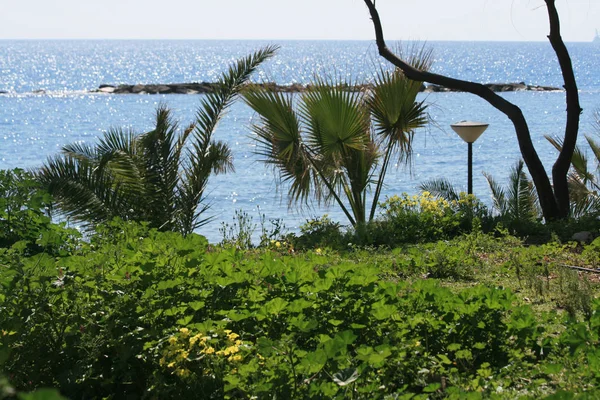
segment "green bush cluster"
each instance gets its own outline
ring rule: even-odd
[[[348,243],[360,246],[386,246],[390,248],[413,243],[427,243],[454,238],[466,233],[481,229],[492,231],[492,218],[485,206],[472,195],[462,194],[457,200],[449,201],[435,197],[428,192],[423,192],[418,195],[411,196],[405,193],[390,197],[380,204],[382,212],[379,217],[365,224],[346,230],[338,223],[333,221],[326,215],[322,217],[309,220],[300,228],[300,235],[290,235],[286,238],[299,249],[329,248],[343,250],[348,248]]]
[[[236,248],[212,248],[202,236],[160,232],[142,225],[115,220],[67,255],[56,257],[43,253],[27,256],[18,246],[3,250],[0,260],[0,299],[2,303],[0,345],[4,372],[16,388],[29,391],[40,387],[55,387],[70,398],[128,397],[133,398],[252,398],[316,398],[439,398],[463,398],[467,395],[513,398],[522,392],[536,397],[562,389],[573,391],[593,388],[598,379],[593,346],[598,343],[597,316],[600,304],[594,304],[588,323],[565,319],[566,331],[562,335],[546,334],[545,325],[562,321],[555,313],[539,317],[508,290],[481,285],[453,292],[431,279],[397,281],[383,278],[381,268],[364,261],[336,260],[317,251],[294,256],[275,251],[241,251]],[[463,248],[430,249],[432,256],[398,252],[396,269],[409,273],[412,266],[450,265],[433,258],[445,257],[459,264],[481,243],[465,239]],[[589,367],[582,380],[558,379],[555,365],[561,363],[576,372]]]
[[[32,174],[20,169],[0,170],[0,248],[7,248],[19,242],[18,246],[22,248],[28,254],[33,254],[41,251],[45,251],[54,254],[62,253],[75,244],[80,235],[75,229],[68,229],[62,224],[53,224],[49,215],[51,204],[51,196],[41,188],[40,184],[35,180]]]

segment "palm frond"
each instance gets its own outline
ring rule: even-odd
[[[212,93],[207,94],[201,101],[197,114],[197,122],[196,135],[198,138],[198,142],[208,143],[213,132],[224,113],[231,105],[251,76],[261,63],[272,57],[278,49],[278,46],[268,46],[246,57],[239,60],[233,65],[229,67],[228,71],[221,76],[217,83],[217,89]],[[202,139],[201,136],[207,136],[209,140]]]
[[[600,197],[597,190],[590,190],[590,189],[577,173],[571,172],[568,178],[569,190],[571,202],[571,217],[578,218],[588,215],[596,215],[600,214]]]
[[[279,170],[279,181],[289,183],[289,195],[290,201],[297,201],[306,202],[310,194],[314,194],[318,202],[322,199],[322,191],[314,174],[314,170],[303,145],[299,119],[294,109],[291,95],[286,95],[269,91],[258,87],[252,87],[244,93],[245,102],[259,115],[259,122],[252,125],[252,130],[256,135],[255,139],[258,143],[256,154],[262,157],[264,162],[273,166]]]
[[[490,174],[484,173],[484,177],[485,177],[491,190],[492,196],[493,207],[502,215],[506,215],[508,208],[505,191],[494,179]]]
[[[428,117],[426,111],[426,107],[423,102],[415,102],[422,83],[407,79],[400,70],[389,71],[381,69],[377,75],[374,87],[367,97],[367,103],[372,119],[375,134],[380,147],[384,149],[384,155],[379,177],[376,188],[369,220],[373,219],[386,174],[392,157],[397,156],[400,162],[410,165],[413,138],[416,130],[428,124]]]
[[[598,213],[600,209],[598,206],[600,202],[597,194],[600,189],[600,183],[597,176],[600,172],[600,147],[591,136],[585,136],[586,140],[596,159],[597,170],[595,174],[590,170],[587,157],[578,145],[576,146],[571,161],[572,169],[568,177],[569,191],[572,216],[579,217],[588,214]],[[556,137],[544,136],[558,151],[561,151],[563,144],[562,139]],[[597,119],[599,114],[596,114]]]
[[[368,113],[364,106],[363,94],[345,89],[337,85],[330,85],[323,81],[318,81],[308,91],[302,94],[302,101],[299,108],[301,118],[307,129],[307,144],[334,165],[339,163],[341,158],[350,151],[363,151],[370,140],[370,123]]]
[[[588,169],[588,160],[586,156],[579,146],[576,146],[573,153],[571,161],[571,165],[584,181],[587,182],[593,179],[593,175]],[[563,142],[562,138],[554,136],[545,135],[544,137],[560,152],[563,146]]]
[[[595,175],[589,174],[592,175],[588,180],[588,183],[596,190],[600,190],[600,182],[597,177],[600,177],[600,144],[594,140],[591,136],[585,136],[587,142],[594,155],[595,159]]]
[[[232,169],[231,158],[231,153],[227,145],[219,142],[217,151],[209,149],[213,145],[212,136],[218,123],[259,65],[275,54],[278,46],[268,46],[239,60],[224,73],[218,81],[216,91],[206,95],[202,100],[197,112],[194,133],[194,138],[187,156],[187,168],[184,176],[185,182],[180,183],[179,192],[186,203],[179,206],[184,208],[180,212],[181,218],[188,224],[186,230],[190,228],[189,221],[196,221],[198,217],[196,209],[203,196],[208,178],[211,172]],[[216,159],[220,163],[216,167],[206,164],[211,159]]]
[[[490,174],[483,173],[488,183],[491,191],[494,208],[499,212],[500,216],[516,221],[522,221],[534,219],[539,215],[540,209],[536,191],[533,184],[524,171],[524,164],[523,160],[519,160],[510,170],[509,183],[506,189],[497,184]]]
[[[425,191],[430,193],[435,197],[443,199],[449,201],[458,201],[460,198],[459,194],[454,187],[450,181],[444,178],[440,178],[436,179],[432,179],[421,184],[418,188],[422,191]]]
[[[77,221],[92,224],[108,220],[117,215],[128,219],[131,198],[119,195],[119,185],[110,175],[99,172],[94,165],[74,158],[57,156],[48,160],[38,173],[39,180],[53,197],[59,209],[67,216]]]

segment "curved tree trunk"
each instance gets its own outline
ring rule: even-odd
[[[569,196],[567,178],[578,135],[580,115],[582,111],[579,100],[578,90],[570,56],[560,34],[560,22],[557,10],[555,6],[555,0],[545,0],[547,6],[550,25],[550,32],[548,38],[557,56],[563,77],[566,92],[567,116],[563,146],[556,161],[553,166],[552,175],[556,200],[560,211],[561,211],[560,217],[567,217],[569,213]]]
[[[558,15],[553,0],[546,0],[551,28],[549,38],[559,60],[564,79],[567,92],[567,125],[565,133],[565,144],[553,168],[553,180],[555,185],[553,189],[548,176],[532,142],[528,125],[520,108],[492,91],[483,85],[478,83],[456,79],[416,69],[399,58],[386,46],[381,23],[374,1],[364,0],[369,10],[374,25],[377,45],[379,54],[391,63],[402,70],[409,79],[426,82],[474,94],[483,99],[510,119],[515,129],[521,154],[528,168],[537,191],[544,218],[548,220],[567,217],[569,213],[569,197],[567,183],[567,175],[575,145],[578,131],[580,109],[577,89],[570,57],[560,35],[560,27]]]

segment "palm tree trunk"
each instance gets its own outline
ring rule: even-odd
[[[382,166],[378,180],[369,217],[369,221],[373,220],[379,199],[385,177],[387,170],[390,155],[393,149],[393,144],[390,142],[387,147]]]
[[[311,156],[307,150],[306,154],[309,161],[315,170],[319,175],[321,179],[342,209],[352,226],[356,226],[356,222],[343,203],[335,191],[333,187],[329,181],[325,177],[321,170],[316,164],[314,160]]]

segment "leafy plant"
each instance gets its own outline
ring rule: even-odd
[[[520,159],[515,166],[510,171],[509,180],[509,184],[505,189],[495,182],[492,176],[484,173],[490,188],[495,209],[499,212],[501,218],[516,222],[534,221],[540,214],[536,191],[534,186],[527,176],[524,170],[524,162]]]
[[[333,248],[345,248],[345,236],[340,223],[334,221],[326,214],[318,218],[310,219],[300,226],[300,234],[297,236],[288,236],[288,240],[292,242],[295,248],[300,249]]]
[[[20,240],[26,240],[34,244],[43,230],[48,229],[50,222],[47,212],[51,203],[51,197],[41,189],[40,185],[35,182],[32,175],[20,169],[13,170],[0,170],[0,247],[8,247]]]
[[[524,297],[500,286],[517,280],[508,256],[518,251],[521,267],[539,271],[538,263],[545,263],[553,274],[561,256],[586,261],[563,245],[524,247],[513,238],[496,238],[478,231],[453,240],[388,250],[356,248],[342,253],[321,249],[298,253],[277,250],[277,245],[245,251],[232,247],[210,246],[201,235],[159,231],[146,224],[115,220],[99,226],[96,233],[71,253],[56,256],[42,253],[29,256],[13,248],[0,250],[0,358],[2,373],[19,392],[53,386],[68,398],[106,398],[117,394],[133,398],[229,398],[272,397],[296,399],[351,398],[517,398],[521,396],[540,398],[554,393],[591,391],[600,381],[598,300],[589,304],[587,320],[579,321],[580,313],[544,312],[524,302]],[[560,277],[549,275],[552,287],[547,298],[557,299]],[[565,294],[576,278],[567,277],[562,281]],[[490,279],[484,284],[464,279]]]
[[[50,254],[55,254],[68,252],[76,246],[80,237],[78,230],[65,228],[65,224],[53,224],[49,214],[51,209],[52,198],[47,192],[43,190],[32,174],[20,169],[13,170],[0,170],[0,248],[7,248],[22,242],[18,245],[27,255],[44,251]]]
[[[151,227],[166,231],[177,231],[187,235],[210,220],[202,217],[209,205],[203,204],[205,187],[211,174],[224,173],[233,170],[230,148],[223,142],[213,140],[213,134],[219,120],[235,99],[244,85],[259,65],[274,54],[276,47],[268,47],[240,60],[221,76],[215,91],[205,95],[198,110],[195,122],[178,133],[178,123],[172,119],[170,110],[162,105],[157,111],[154,129],[142,135],[120,129],[113,129],[107,132],[96,146],[76,143],[63,147],[61,156],[50,158],[38,173],[39,179],[54,197],[58,208],[69,217],[93,226],[120,216],[123,220],[148,221]]]

